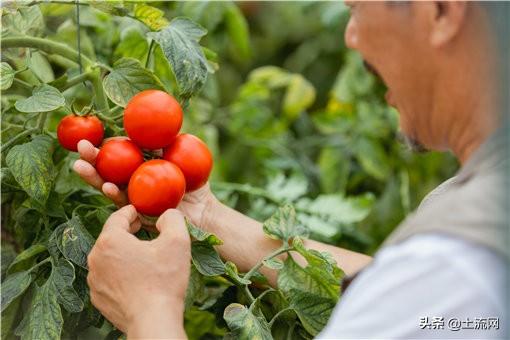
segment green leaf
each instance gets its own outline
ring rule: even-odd
[[[14,79],[15,73],[13,69],[11,67],[7,62],[1,62],[0,71],[0,84],[1,90],[5,90],[9,88],[12,84]]]
[[[165,13],[161,10],[155,7],[144,4],[136,4],[134,11],[134,17],[142,22],[153,31],[158,31],[167,26],[168,26],[169,22],[164,16]]]
[[[273,66],[262,66],[250,72],[249,77],[249,82],[258,83],[266,85],[272,89],[280,88],[288,85],[290,80],[291,76],[289,72],[279,67]]]
[[[389,162],[384,149],[379,142],[368,138],[362,138],[356,143],[355,154],[358,161],[366,172],[370,175],[379,180],[386,180],[390,172]]]
[[[63,319],[60,307],[57,301],[57,296],[49,279],[42,287],[36,287],[34,296],[32,298],[32,302],[24,319],[16,330],[16,335],[20,335],[22,339],[60,339],[63,323]]]
[[[279,173],[279,174],[271,179],[266,186],[266,190],[274,197],[278,199],[283,201],[290,202],[294,201],[307,193],[308,185],[305,176],[296,175],[286,178],[283,174]]]
[[[328,321],[335,306],[336,301],[329,298],[326,298],[312,294],[308,292],[295,290],[291,290],[289,294],[290,307],[293,308],[301,321],[304,328],[311,334],[315,336],[324,328]]]
[[[2,284],[1,299],[1,311],[3,312],[10,304],[14,300],[19,296],[29,287],[32,280],[32,276],[30,271],[21,271],[8,276]]]
[[[343,275],[343,271],[339,269],[335,260],[332,255],[326,252],[320,252],[316,250],[312,249],[305,249],[303,241],[300,237],[294,237],[292,244],[293,248],[301,255],[305,258],[309,266],[321,269],[328,273],[328,277],[332,273],[335,282],[340,282]]]
[[[221,240],[215,235],[211,233],[205,231],[195,226],[187,219],[186,218],[186,223],[188,230],[190,234],[195,240],[199,241],[203,241],[211,246],[224,244],[222,240]]]
[[[129,10],[127,8],[123,7],[123,1],[119,0],[110,0],[106,1],[102,0],[90,0],[89,2],[92,7],[109,14],[117,16],[125,16],[129,14]]]
[[[245,339],[250,339],[273,340],[270,329],[266,319],[263,317],[254,315],[251,310],[240,304],[236,303],[232,303],[225,308],[223,316],[236,339],[244,340]]]
[[[158,32],[151,32],[146,35],[154,39],[161,47],[166,57],[169,61],[171,65],[180,90],[180,95],[187,98],[198,92],[206,82],[208,69],[208,64],[203,52],[199,44],[200,39],[208,32],[205,29],[187,18],[176,18],[171,21],[169,26]]]
[[[53,81],[55,78],[53,70],[50,64],[44,55],[38,51],[34,51],[36,52],[32,52],[27,64],[29,68],[34,74],[41,82],[46,83]]]
[[[185,302],[185,310],[189,309],[197,298],[203,291],[205,288],[204,281],[195,266],[191,266],[190,276],[186,293]]]
[[[130,28],[122,32],[122,39],[115,49],[114,54],[115,58],[120,58],[124,57],[137,59],[141,62],[145,61],[149,49],[149,45],[145,36],[135,27]]]
[[[312,84],[305,79],[301,74],[295,74],[291,76],[283,101],[283,111],[285,114],[291,121],[296,119],[300,113],[310,107],[314,103],[316,96],[316,91]]]
[[[293,237],[298,236],[307,236],[307,229],[300,225],[296,220],[296,214],[293,206],[289,204],[279,208],[269,219],[264,222],[263,227],[264,232],[271,238],[278,239],[283,241],[287,241]]]
[[[52,186],[54,174],[54,168],[52,158],[52,139],[48,136],[39,135],[35,137],[32,141],[24,144],[14,146],[9,152],[6,157],[7,166],[14,177],[23,190],[27,192],[29,196],[43,204],[47,200]]]
[[[34,244],[19,254],[13,261],[8,269],[8,273],[12,273],[18,271],[22,269],[28,269],[31,265],[31,261],[27,261],[33,259],[37,255],[45,251],[46,247],[41,244]]]
[[[61,92],[57,89],[51,86],[46,84],[42,84],[33,90],[32,96],[16,101],[15,107],[18,111],[31,113],[32,112],[47,112],[52,111],[65,105],[65,99]]]
[[[13,245],[9,243],[5,242],[2,242],[1,247],[0,254],[1,252],[1,258],[0,262],[1,266],[1,277],[2,281],[5,277],[5,273],[6,274],[9,267],[14,260],[16,258],[17,254]]]
[[[17,12],[13,14],[6,15],[2,15],[2,36],[23,35],[35,35],[35,33],[42,30],[45,26],[42,14],[38,6],[31,6],[29,7],[23,7],[19,8]]]
[[[241,61],[246,61],[250,59],[251,55],[250,39],[249,26],[244,16],[239,8],[233,3],[228,3],[225,12],[225,23],[228,33],[229,38],[233,45],[233,49],[234,53],[233,56]]]
[[[225,269],[226,275],[232,279],[237,285],[247,285],[251,284],[251,281],[243,278],[239,276],[238,270],[235,264],[229,261],[225,263]]]
[[[191,250],[192,256],[192,261],[196,268],[202,275],[209,276],[213,276],[220,275],[225,273],[225,268],[224,264],[220,258],[214,247],[206,242],[194,241],[196,242],[192,242],[192,246]]]
[[[271,269],[279,270],[283,268],[283,261],[277,258],[270,258],[272,259],[265,260],[263,261],[263,265]]]
[[[108,97],[116,104],[120,106],[125,107],[132,96],[144,90],[151,89],[158,89],[162,90],[163,86],[157,77],[149,70],[144,68],[138,60],[131,58],[122,58],[114,63],[112,72],[103,79],[103,87]]]
[[[51,276],[49,279],[57,296],[57,300],[69,313],[76,313],[82,311],[84,306],[83,302],[74,289],[72,284],[73,284],[75,277],[74,267],[68,260],[60,259],[57,264],[53,267]]]
[[[62,224],[56,228],[50,237],[50,241],[55,242],[59,251],[63,254],[65,258],[71,261],[81,267],[87,269],[87,257],[94,244],[94,240],[87,230],[83,226],[79,216],[74,216],[72,219]],[[55,254],[55,249],[51,245],[47,246],[51,253]]]
[[[191,339],[222,338],[225,333],[225,328],[219,328],[216,323],[216,315],[208,311],[198,309],[195,307],[189,310],[186,310],[184,317],[185,317],[185,322],[184,324],[187,337]]]
[[[340,279],[332,272],[320,267],[312,265],[308,265],[304,268],[296,263],[291,256],[288,256],[284,263],[284,267],[280,270],[278,278],[278,288],[287,294],[293,289],[310,292],[316,295],[337,300],[340,293]]]

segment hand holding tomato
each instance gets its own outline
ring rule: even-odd
[[[191,257],[190,240],[182,214],[175,210],[168,210],[157,220],[156,227],[160,233],[158,237],[150,241],[142,241],[132,235],[140,229],[140,222],[134,207],[130,205],[122,208],[109,217],[87,259],[89,270],[87,279],[90,289],[91,302],[110,321],[119,329],[126,333],[129,338],[184,338],[183,319],[185,294],[188,283]]]
[[[113,201],[116,206],[122,207],[128,204],[127,192],[122,190],[116,185],[110,182],[106,182],[99,174],[95,168],[96,160],[99,150],[86,140],[83,140],[78,143],[78,151],[81,159],[75,162],[73,167],[75,172],[86,182],[90,185],[103,192],[104,195]],[[191,222],[199,227],[204,226],[206,220],[211,207],[218,201],[211,191],[207,183],[200,188],[194,191],[185,194],[181,202],[177,207],[185,216],[189,218]],[[124,137],[115,137],[119,139]]]

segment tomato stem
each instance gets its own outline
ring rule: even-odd
[[[1,146],[2,152],[8,149],[19,140],[37,131],[39,129],[35,128],[31,128],[22,132],[15,136]]]
[[[78,63],[79,55],[77,51],[65,44],[60,43],[47,39],[34,37],[23,36],[19,37],[10,37],[2,39],[2,48],[35,48],[51,54],[56,54],[66,58],[74,62]],[[85,67],[89,67],[92,63],[91,59],[84,55],[82,55],[81,58],[83,63]]]
[[[72,87],[89,79],[91,76],[93,72],[91,71],[87,72],[86,72],[74,77],[68,80],[65,85],[60,88],[61,91],[64,91]]]

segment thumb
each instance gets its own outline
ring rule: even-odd
[[[183,245],[190,249],[190,238],[187,227],[185,222],[184,217],[181,212],[175,209],[168,209],[160,216],[156,223],[156,227],[160,234],[156,240],[159,241],[164,241],[168,247],[168,243],[173,243],[177,245]]]

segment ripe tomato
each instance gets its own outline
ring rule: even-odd
[[[91,142],[95,146],[100,145],[103,139],[104,133],[104,128],[102,122],[95,116],[79,116],[71,114],[64,117],[60,122],[57,128],[57,135],[60,145],[68,150],[76,152],[77,150],[77,145],[80,140],[85,139]]]
[[[132,97],[125,108],[124,115],[124,127],[127,134],[133,142],[142,148],[154,150],[167,146],[178,133],[181,127],[183,118],[182,110],[178,102],[170,95],[165,92],[157,90],[147,90],[139,93]]]
[[[164,151],[163,158],[177,165],[184,174],[186,182],[186,189],[188,192],[198,189],[206,183],[212,169],[213,163],[212,156],[206,144],[197,137],[190,134],[179,134]]]
[[[144,161],[143,155],[140,149],[131,141],[127,139],[113,139],[106,142],[101,148],[96,159],[96,168],[100,176],[106,181],[114,183],[118,185],[123,185],[128,184],[130,178],[135,171]]]
[[[146,161],[133,174],[128,186],[128,195],[130,202],[134,205],[138,212],[151,216],[158,216],[168,209],[177,207],[179,203],[184,195],[186,185],[184,176],[179,168],[175,165],[165,160],[157,159]]]

